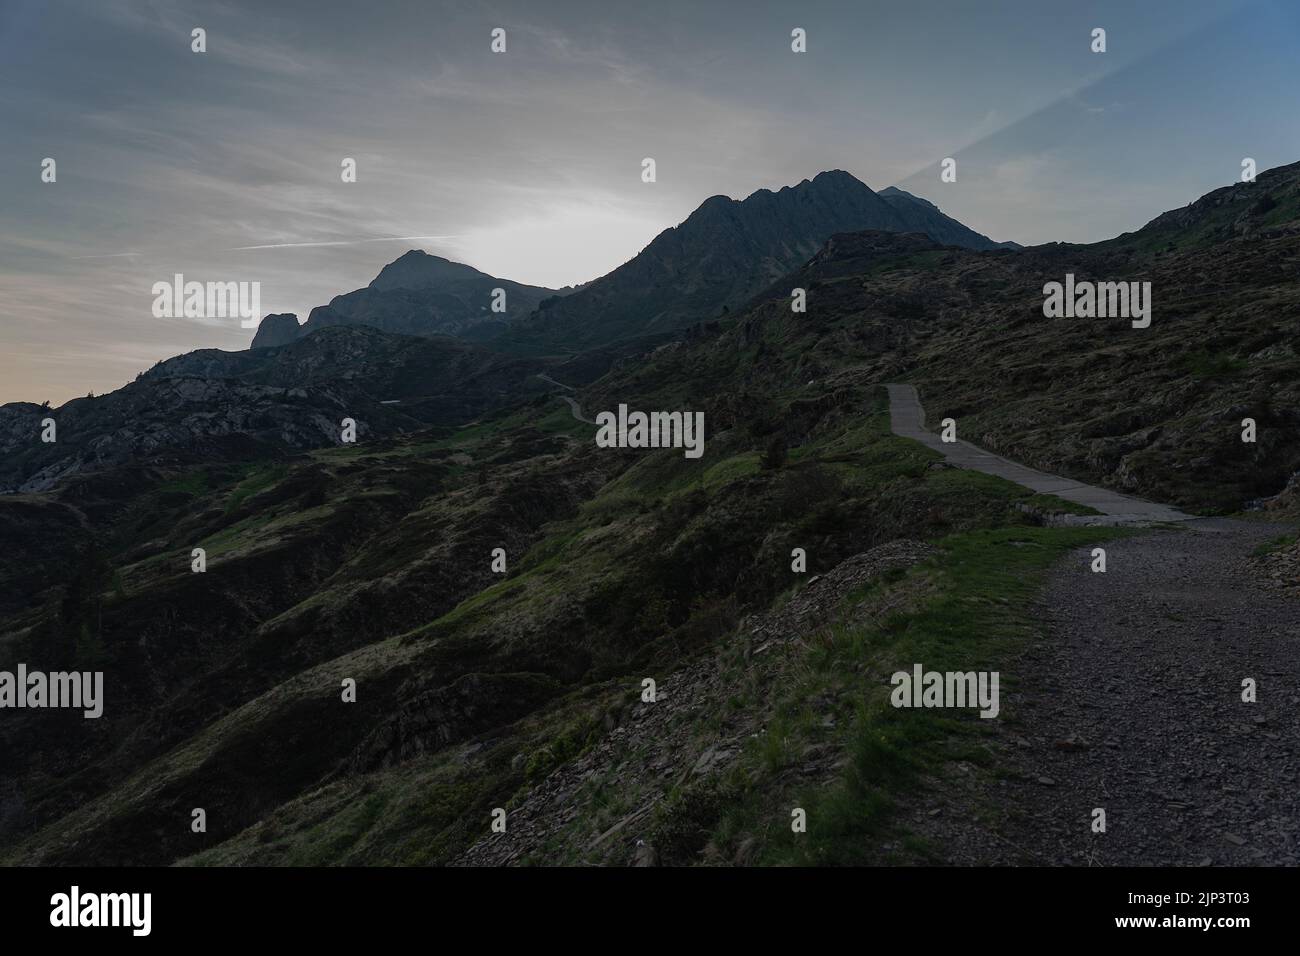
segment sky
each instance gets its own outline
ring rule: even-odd
[[[260,282],[262,313],[298,313],[367,284],[387,262],[416,247],[519,282],[556,287],[596,278],[625,261],[713,194],[740,198],[839,167],[876,189],[898,184],[996,240],[1084,242],[1110,238],[1239,178],[1244,156],[1263,169],[1300,160],[1300,5],[1288,0],[914,0],[775,3],[756,0],[441,2],[434,0],[0,0],[0,401],[53,402],[118,388],[161,359],[199,348],[243,349],[253,336],[236,318],[156,318],[152,286],[179,273],[192,282]],[[957,181],[940,181],[940,162],[956,158]],[[807,53],[790,50],[794,28],[806,30]],[[1093,29],[1106,30],[1106,52],[1091,51]],[[641,181],[645,157],[656,159],[656,182]],[[206,53],[191,50],[195,27],[206,30]],[[343,159],[356,160],[356,182],[342,182]],[[46,157],[56,159],[56,182],[41,181]],[[505,30],[505,53],[490,50],[496,28]]]

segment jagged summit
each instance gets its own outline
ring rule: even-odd
[[[430,254],[422,250],[412,249],[385,266],[368,287],[372,289],[421,289],[436,288],[448,282],[485,279],[496,281],[490,276],[468,265]]]
[[[1005,247],[942,213],[935,205],[892,186],[878,194],[846,170],[832,169],[776,190],[760,187],[741,201],[721,194],[706,198],[683,222],[660,233],[638,255],[610,273],[580,287],[557,290],[529,286],[490,276],[468,265],[414,249],[385,266],[369,285],[313,310],[302,326],[282,316],[266,318],[251,347],[278,346],[330,325],[365,324],[388,331],[418,335],[447,334],[494,345],[508,352],[572,352],[646,335],[670,332],[737,308],[781,276],[811,258],[831,235],[868,230],[925,234],[937,242],[977,249]],[[497,288],[506,289],[506,313],[490,312],[490,299]]]
[[[999,244],[951,219],[930,204],[907,200],[905,193],[883,197],[847,171],[834,169],[777,190],[758,189],[741,201],[722,196],[709,197],[679,225],[663,231],[636,257],[572,295],[513,325],[497,344],[510,350],[574,350],[681,328],[740,307],[769,284],[811,258],[832,235],[867,230],[925,233],[938,242],[976,249],[998,249]]]

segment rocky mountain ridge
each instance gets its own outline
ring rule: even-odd
[[[833,170],[776,191],[761,189],[740,201],[717,195],[704,201],[684,222],[663,232],[630,261],[564,299],[547,302],[537,312],[516,323],[490,344],[509,351],[570,351],[656,332],[670,331],[731,312],[743,306],[753,295],[815,254],[832,234],[869,230],[930,233],[938,240],[978,249],[997,249],[998,244],[943,215],[936,207],[898,191],[885,198],[843,170]]]

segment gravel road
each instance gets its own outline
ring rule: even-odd
[[[1074,552],[1052,576],[1041,607],[1049,635],[1003,672],[1003,718],[995,722],[994,745],[1003,773],[990,776],[959,762],[907,815],[909,828],[928,837],[942,859],[958,864],[1135,865],[1300,864],[1300,599],[1261,584],[1246,562],[1257,545],[1291,529],[1251,522],[1205,519],[1107,544],[1107,572],[1092,572],[1090,548]],[[1257,703],[1242,702],[1244,678],[1257,682]],[[1106,811],[1106,833],[1092,832],[1094,808]]]

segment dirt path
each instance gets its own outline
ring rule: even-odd
[[[584,416],[580,404],[569,396],[558,396],[569,405],[573,418],[578,421],[594,425],[598,422]]]
[[[1205,518],[1173,531],[1160,531],[1108,543],[1106,573],[1092,573],[1090,548],[1075,552],[1055,573],[1044,595],[1042,612],[1049,626],[1048,638],[1002,671],[1003,716],[993,729],[997,764],[1006,774],[990,778],[961,763],[906,813],[910,828],[927,836],[942,858],[957,864],[1165,865],[1300,864],[1300,600],[1261,585],[1246,563],[1253,549],[1288,527]],[[1106,809],[1106,833],[1092,833],[1093,808]],[[1244,678],[1257,682],[1257,703],[1242,702]]]
[[[890,401],[891,429],[895,434],[915,440],[944,455],[949,462],[957,466],[999,476],[1037,492],[1051,495],[1093,508],[1107,518],[1078,520],[1070,523],[1087,524],[1124,524],[1160,521],[1184,521],[1191,517],[1171,507],[1119,494],[1111,490],[1040,472],[998,456],[965,441],[943,442],[940,437],[925,428],[925,413],[914,386],[901,384],[886,385]]]
[[[593,420],[584,416],[581,406],[575,399],[566,395],[557,395],[568,404],[573,418],[578,421],[594,425],[598,423]],[[573,387],[557,381],[544,373],[538,373],[538,378],[550,384],[570,391],[574,391]]]

